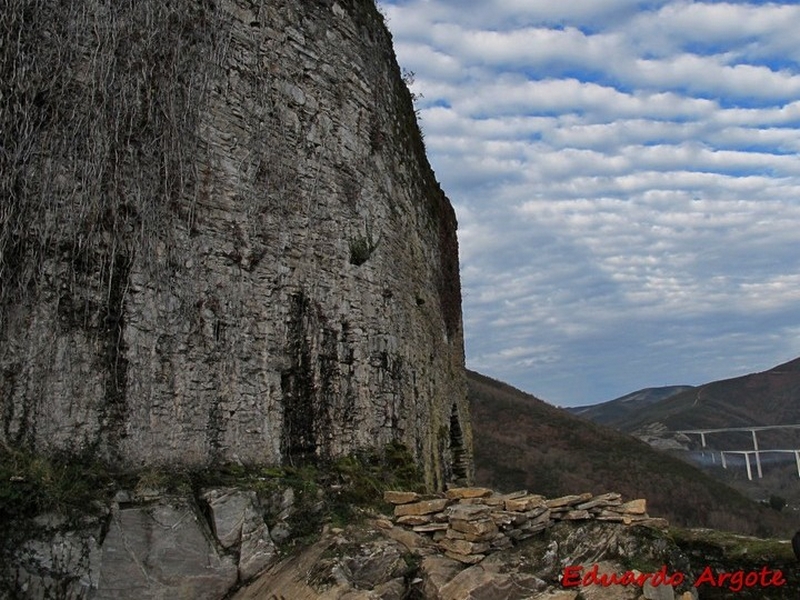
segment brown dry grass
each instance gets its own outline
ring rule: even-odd
[[[147,0],[120,3],[8,0],[0,13],[0,153],[0,315],[0,331],[8,308],[42,283],[78,289],[87,284],[100,294],[110,287],[116,265],[130,262],[135,254],[148,258],[141,262],[155,268],[165,263],[170,245],[165,224],[176,219],[192,227],[192,198],[196,197],[198,179],[192,158],[198,151],[195,133],[204,71],[199,67],[201,40],[214,34],[213,13],[198,3],[188,10],[182,3]]]

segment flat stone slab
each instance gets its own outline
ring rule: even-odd
[[[439,547],[443,550],[465,555],[480,554],[486,552],[490,547],[489,543],[481,542],[471,542],[466,540],[462,540],[446,538],[442,540],[438,543]]]
[[[484,505],[458,504],[450,507],[448,514],[448,519],[471,520],[477,520],[482,519],[489,515],[489,508]]]
[[[570,506],[590,500],[593,496],[590,492],[576,495],[569,495],[545,501],[547,506],[552,509],[561,507]]]
[[[517,512],[525,512],[541,506],[546,502],[544,496],[536,494],[527,495],[515,498],[510,498],[505,501],[505,510]]]
[[[649,527],[654,529],[665,530],[670,526],[667,520],[663,518],[649,517],[643,517],[641,518],[632,518],[631,525]]]
[[[596,496],[585,502],[577,504],[574,508],[581,510],[587,510],[592,508],[610,506],[617,506],[622,504],[621,494],[614,492],[607,493]]]
[[[423,515],[430,514],[442,511],[450,501],[446,499],[439,499],[425,500],[408,504],[403,504],[395,506],[394,515],[398,517],[409,515]]]
[[[419,501],[421,499],[421,495],[415,492],[401,491],[385,491],[383,495],[384,501],[395,505],[406,504]]]
[[[412,527],[413,531],[420,533],[428,533],[440,531],[447,531],[450,526],[446,523],[429,523]]]
[[[592,514],[586,510],[571,510],[563,515],[561,518],[565,520],[584,520],[592,518]]]
[[[163,504],[119,510],[112,515],[110,527],[102,546],[100,572],[95,598],[104,600],[137,599],[150,600],[185,597],[201,600],[215,600],[225,596],[236,583],[238,576],[237,566],[231,557],[221,556],[209,540],[199,516],[187,502],[177,502],[173,505]]]
[[[454,499],[485,498],[493,494],[491,489],[483,487],[462,487],[458,488],[452,488],[447,490],[445,494],[447,498]]]
[[[406,515],[397,518],[396,522],[401,525],[407,525],[412,527],[427,524],[431,522],[431,515]]]
[[[622,504],[611,509],[618,512],[626,514],[642,515],[646,514],[646,499],[635,499]]]
[[[492,538],[499,533],[497,526],[492,519],[487,518],[479,521],[470,521],[455,519],[450,519],[450,527],[454,530],[463,533],[467,539],[471,539],[471,541],[484,541]]]

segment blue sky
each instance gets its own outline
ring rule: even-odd
[[[415,74],[413,85],[429,158],[458,215],[467,360],[467,366],[563,406],[598,403],[644,387],[701,383],[763,370],[800,356],[800,48],[800,6],[790,3],[603,0],[385,0],[378,3],[387,18],[401,67]]]

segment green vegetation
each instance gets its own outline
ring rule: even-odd
[[[365,234],[351,239],[349,244],[350,252],[350,263],[356,266],[360,266],[368,260],[376,249],[379,242],[373,239],[371,229],[368,224],[365,228]]]
[[[11,564],[24,557],[25,542],[29,540],[52,537],[54,530],[65,529],[79,530],[88,527],[104,517],[113,491],[113,481],[102,464],[87,457],[73,459],[63,456],[56,456],[48,458],[9,448],[0,444],[0,532],[0,565]],[[9,591],[5,586],[6,582],[0,579],[0,596]]]
[[[263,499],[279,491],[291,488],[295,495],[294,510],[289,520],[292,533],[291,541],[303,544],[312,540],[317,534],[321,525],[327,522],[339,528],[358,519],[365,509],[388,513],[390,506],[383,501],[383,492],[391,489],[424,492],[424,477],[407,448],[399,442],[392,442],[380,450],[365,450],[359,453],[329,461],[291,466],[246,467],[239,465],[227,465],[210,468],[192,475],[194,489],[218,486],[235,486],[256,491]],[[271,525],[277,515],[266,515],[267,523]]]
[[[274,504],[270,499],[288,489],[293,490],[294,502],[288,521],[291,531],[291,542],[302,543],[314,538],[325,521],[340,527],[357,519],[364,509],[387,512],[390,506],[382,501],[383,492],[389,489],[424,491],[423,476],[406,447],[394,441],[381,450],[366,450],[357,454],[327,462],[309,463],[298,466],[246,466],[238,464],[219,465],[199,470],[150,468],[134,473],[118,473],[88,456],[48,458],[0,447],[0,530],[8,531],[0,548],[0,553],[13,552],[27,539],[47,534],[43,527],[36,525],[36,517],[46,513],[58,515],[65,530],[79,525],[89,516],[102,517],[107,511],[114,493],[122,489],[131,491],[136,499],[145,500],[152,496],[167,495],[199,498],[202,490],[211,487],[236,487],[256,491],[266,508]],[[268,524],[273,525],[278,514],[264,514]]]
[[[788,540],[761,539],[708,529],[688,529],[670,528],[670,535],[675,544],[689,559],[696,577],[707,568],[713,573],[739,573],[758,572],[765,568],[772,572],[779,571],[786,582],[779,587],[763,588],[759,586],[746,587],[734,593],[724,588],[716,588],[704,583],[701,589],[701,598],[711,600],[732,598],[735,594],[736,600],[761,600],[768,598],[775,600],[796,600],[800,582],[800,572],[797,568],[797,563]]]
[[[677,545],[683,548],[702,548],[704,553],[708,556],[718,555],[732,561],[738,561],[745,559],[750,562],[768,564],[792,563],[796,561],[790,544],[785,540],[755,538],[712,529],[687,529],[672,527],[670,531],[670,535]]]
[[[110,498],[112,487],[112,479],[102,464],[86,457],[70,458],[62,456],[48,458],[0,446],[0,524],[16,522],[47,512],[53,512],[68,516],[81,515],[98,512],[100,506]]]

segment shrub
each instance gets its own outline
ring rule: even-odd
[[[360,266],[367,261],[378,246],[378,241],[375,241],[372,236],[371,229],[368,224],[365,228],[365,235],[351,238],[349,246],[350,250],[350,263],[356,266]]]

